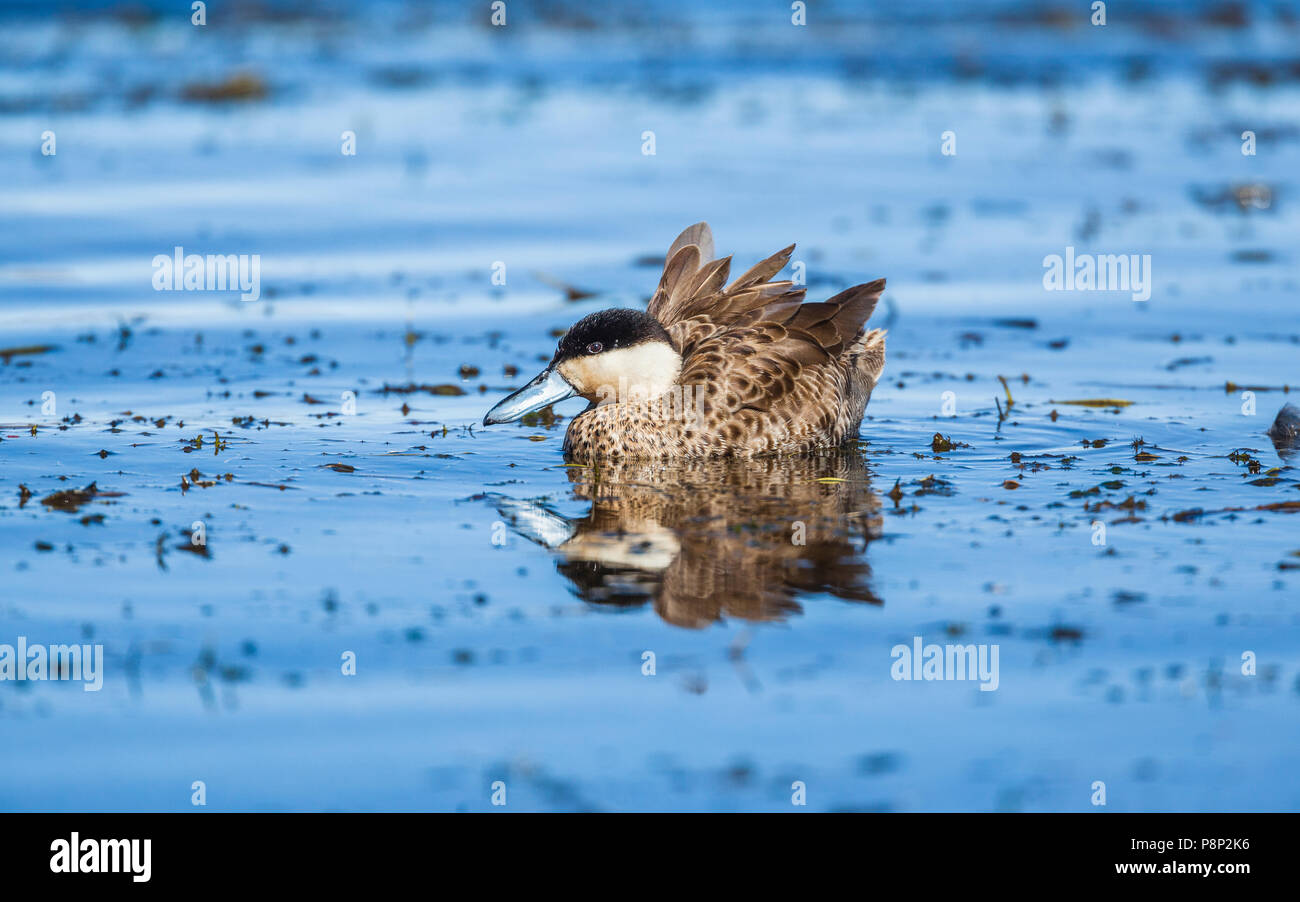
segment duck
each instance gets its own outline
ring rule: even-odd
[[[531,381],[496,404],[484,417],[483,426],[510,422],[570,398],[582,397],[590,403],[567,427],[563,451],[570,461],[743,457],[800,453],[856,441],[868,402],[885,364],[885,330],[865,328],[885,288],[885,279],[857,285],[821,302],[805,303],[805,290],[788,280],[772,281],[791,259],[794,243],[759,262],[728,284],[731,256],[715,260],[712,231],[705,221],[688,227],[671,243],[660,280],[645,310],[618,308],[599,311],[580,319],[560,339],[551,363]]]

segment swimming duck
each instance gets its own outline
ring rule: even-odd
[[[689,226],[670,246],[661,280],[646,310],[614,309],[594,313],[575,323],[561,339],[551,363],[537,377],[493,407],[484,418],[484,425],[509,422],[575,395],[591,402],[567,427],[564,454],[572,460],[687,458],[791,453],[840,444],[857,436],[864,411],[885,362],[885,331],[863,329],[885,287],[884,278],[850,288],[821,303],[803,303],[805,291],[789,281],[770,281],[789,261],[794,244],[761,261],[725,287],[731,258],[714,259],[714,242],[707,222]]]

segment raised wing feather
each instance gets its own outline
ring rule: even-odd
[[[746,435],[746,418],[762,415],[797,428],[824,428],[826,424],[808,422],[813,409],[835,417],[841,405],[826,400],[853,393],[857,357],[862,357],[864,328],[886,286],[883,279],[847,289],[824,302],[804,303],[805,291],[789,281],[769,282],[790,260],[794,244],[771,255],[723,288],[731,259],[711,260],[701,251],[712,246],[712,237],[704,223],[685,230],[672,245],[661,281],[647,311],[668,329],[684,359],[680,384],[711,386],[729,415],[722,428],[735,431],[736,440]]]

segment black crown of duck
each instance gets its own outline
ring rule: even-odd
[[[713,259],[713,238],[706,222],[687,228],[669,248],[663,275],[645,313],[629,309],[602,310],[578,321],[561,339],[552,362],[535,379],[497,404],[484,418],[484,425],[509,422],[564,399],[580,395],[591,403],[567,428],[564,451],[573,460],[682,458],[797,453],[856,439],[864,411],[885,363],[885,331],[864,329],[885,287],[884,278],[851,288],[823,302],[804,303],[805,291],[789,281],[770,281],[788,263],[794,244],[770,256],[727,285],[731,258]]]

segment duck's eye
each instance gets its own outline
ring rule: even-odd
[[[589,354],[597,354],[603,352],[603,345],[600,341],[589,343],[586,348],[586,352]]]

